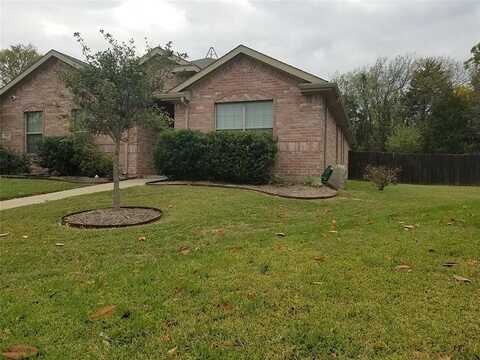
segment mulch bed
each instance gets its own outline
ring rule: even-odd
[[[119,209],[107,208],[87,210],[66,215],[62,219],[62,224],[74,227],[87,228],[104,228],[123,227],[147,224],[159,220],[162,214],[161,210],[155,208],[141,207],[122,207]]]
[[[265,194],[287,198],[312,200],[317,199],[324,199],[333,197],[337,195],[337,191],[327,186],[314,187],[300,184],[278,185],[240,185],[220,183],[216,183],[204,181],[153,181],[146,184],[149,185],[177,185],[200,186],[214,187],[231,188],[250,190],[260,192]]]

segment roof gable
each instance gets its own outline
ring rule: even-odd
[[[12,80],[0,89],[0,97],[19,83],[43,64],[53,57],[75,68],[78,68],[86,64],[80,60],[52,49],[45,54],[36,61],[25,70]]]
[[[179,92],[184,90],[204,77],[222,66],[241,53],[259,61],[307,82],[310,83],[328,83],[326,80],[304,71],[266,55],[243,45],[240,45],[235,48],[220,58],[209,65],[193,76],[171,90],[171,92]]]

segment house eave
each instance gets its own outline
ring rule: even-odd
[[[173,92],[165,93],[161,93],[155,94],[155,98],[162,101],[174,102],[180,102],[182,103],[189,102],[191,98],[191,94],[188,90],[184,92],[180,92],[172,93]]]

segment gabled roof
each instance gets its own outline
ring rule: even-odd
[[[45,54],[32,64],[25,70],[20,74],[0,89],[0,96],[1,96],[12,88],[19,83],[39,67],[50,59],[55,58],[75,68],[78,68],[85,65],[84,62],[71,56],[62,53],[52,49]]]
[[[328,83],[326,80],[304,71],[266,55],[243,45],[240,45],[235,48],[220,58],[209,65],[193,76],[171,90],[171,92],[180,92],[220,67],[238,55],[243,54],[253,58],[259,61],[267,64],[277,69],[287,73],[304,81],[310,83]]]

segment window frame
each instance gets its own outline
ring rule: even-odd
[[[72,133],[84,133],[88,131],[85,127],[79,127],[77,123],[76,125],[75,113],[81,114],[82,112],[85,113],[85,112],[83,109],[79,108],[73,108],[70,113],[71,119],[71,125],[70,123]]]
[[[216,102],[214,105],[214,113],[215,119],[214,123],[215,127],[215,131],[264,131],[271,130],[273,133],[274,121],[274,110],[273,112],[274,103],[273,99],[263,99],[265,100],[242,101],[220,102]],[[272,119],[271,127],[255,128],[253,127],[248,129],[246,125],[247,123],[246,115],[247,111],[247,105],[253,103],[270,103],[272,111]],[[218,106],[225,104],[238,104],[242,105],[242,128],[234,129],[218,129]]]
[[[41,135],[41,136],[43,140],[44,132],[44,111],[40,110],[34,110],[32,111],[24,111],[25,136],[25,153],[30,154],[36,154],[36,152],[33,152],[29,151],[29,136],[34,135]],[[33,114],[34,113],[40,113],[41,121],[41,131],[33,132],[28,130],[28,118],[29,114]]]

